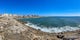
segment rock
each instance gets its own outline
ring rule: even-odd
[[[57,35],[57,38],[61,39],[64,38],[64,35]]]
[[[60,33],[65,35],[57,35],[57,38],[56,35],[58,33],[50,33],[42,32],[41,30],[37,30],[27,26],[18,21],[12,17],[7,17],[9,16],[0,18],[0,40],[59,40],[63,38],[68,35],[73,34],[72,32]],[[80,37],[79,36],[79,38],[80,38]]]

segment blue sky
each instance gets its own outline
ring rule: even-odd
[[[0,0],[0,14],[4,13],[17,14],[22,15],[33,14],[45,16],[67,16],[65,15],[72,16],[80,16],[80,0]]]

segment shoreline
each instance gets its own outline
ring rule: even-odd
[[[67,32],[75,32],[75,31],[79,31],[80,29],[77,30],[73,30],[73,31],[63,31],[63,33],[67,33]],[[27,26],[26,24],[28,24],[23,22],[19,21],[21,23]],[[39,30],[32,27],[31,28],[35,29],[35,30]],[[45,33],[49,33],[49,32],[45,32]],[[62,32],[58,32],[58,33],[62,33]],[[42,31],[43,33],[44,31]],[[30,27],[30,26],[29,27]],[[40,31],[41,31],[41,30]],[[54,33],[53,34],[54,34]]]
[[[33,29],[34,30],[39,31],[37,32],[40,32],[35,35],[40,35],[41,34],[50,36],[55,37],[60,35],[64,36],[62,35],[66,36],[63,38],[68,39],[72,39],[76,38],[77,34],[78,35],[78,39],[80,36],[79,37],[80,32],[80,28],[79,30],[70,31],[62,32],[54,33],[44,32],[40,30],[37,30],[29,26],[27,26]],[[61,39],[53,38],[59,40]],[[80,39],[79,39],[79,40],[80,40]]]
[[[29,22],[25,23],[22,23],[25,25],[33,28],[37,30],[44,31],[42,32],[54,33],[58,33],[65,32],[69,32],[73,31],[80,30],[80,28],[76,27],[69,27],[67,26],[59,28],[53,28],[55,27],[50,28],[44,27],[42,28],[38,26],[31,23],[27,23]],[[66,29],[65,30],[65,28],[66,28]],[[59,30],[59,31],[58,32],[58,30]]]

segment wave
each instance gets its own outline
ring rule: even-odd
[[[72,31],[79,30],[80,29],[80,25],[77,27],[66,26],[62,27],[54,27],[50,28],[44,27],[43,28],[34,24],[33,24],[29,22],[26,24],[24,25],[26,25],[33,28],[38,30],[39,29],[44,32],[55,33],[63,32]]]

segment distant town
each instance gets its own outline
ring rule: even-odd
[[[20,15],[14,14],[10,14],[4,13],[6,14],[0,14],[0,17],[7,16],[17,18],[37,18],[41,16],[37,15]]]

